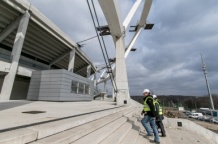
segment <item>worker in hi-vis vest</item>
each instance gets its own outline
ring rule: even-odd
[[[166,137],[166,134],[163,123],[162,122],[163,118],[164,120],[163,111],[161,104],[156,95],[153,95],[154,102],[155,106],[155,110],[156,109],[158,114],[158,118],[156,120],[156,124],[158,127],[159,128],[160,128],[162,135],[162,137]]]
[[[142,113],[141,111],[142,116],[144,113],[144,117],[141,121],[142,124],[147,132],[147,133],[146,137],[150,137],[153,136],[153,133],[154,133],[154,140],[150,141],[150,142],[158,144],[160,143],[160,141],[157,128],[155,121],[158,116],[157,112],[156,112],[154,104],[154,100],[151,94],[150,95],[150,90],[148,89],[144,89],[143,93],[144,97],[144,107]],[[153,129],[153,132],[151,130],[149,124],[150,124],[152,129]]]

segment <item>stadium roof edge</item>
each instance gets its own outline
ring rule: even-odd
[[[21,13],[24,14],[26,10],[30,10],[32,14],[31,15],[31,20],[32,20],[42,27],[42,28],[55,37],[65,44],[68,47],[72,49],[74,49],[75,47],[76,52],[83,60],[92,65],[92,68],[95,72],[96,70],[96,69],[94,65],[90,59],[78,46],[75,42],[61,30],[50,20],[42,13],[27,0],[3,0],[6,4],[12,7]]]

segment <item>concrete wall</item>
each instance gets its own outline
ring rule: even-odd
[[[27,97],[27,96],[29,85],[30,82],[28,81],[24,81],[15,79],[15,80],[12,91],[10,98],[10,100],[15,100],[26,99]],[[2,86],[4,79],[5,78],[0,78],[0,93],[1,91]]]
[[[218,144],[218,134],[215,133],[195,123],[189,120],[184,119],[168,118],[164,117],[166,118],[163,121],[165,126],[171,128],[179,128],[187,130],[198,134],[201,135],[206,138],[212,142],[214,143],[212,144]],[[181,122],[182,123],[182,127],[178,126],[178,122]]]
[[[80,76],[68,71],[61,69],[63,70],[54,70],[34,71],[32,74],[31,80],[28,93],[27,99],[32,100],[36,100],[55,101],[81,101],[85,100],[85,101],[94,99],[93,98],[94,92],[94,82],[90,80]],[[90,85],[90,95],[72,93],[71,90],[71,84],[72,80],[80,82],[86,84]]]

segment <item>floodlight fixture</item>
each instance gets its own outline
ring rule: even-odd
[[[111,62],[115,62],[116,60],[116,58],[109,58],[108,61]]]
[[[154,24],[150,24],[146,23],[144,27],[145,30],[151,30],[153,28]]]
[[[104,25],[106,26],[102,26],[96,27],[97,31],[99,31],[99,35],[102,36],[107,35],[111,35],[111,33],[108,25]]]
[[[133,48],[129,51],[136,51],[138,49],[135,48]]]

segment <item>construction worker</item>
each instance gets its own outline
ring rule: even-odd
[[[159,128],[160,128],[162,135],[162,137],[166,137],[166,134],[163,123],[162,122],[163,118],[164,120],[163,112],[161,104],[156,95],[153,95],[154,102],[155,106],[155,110],[156,109],[158,114],[158,118],[156,120],[156,124],[158,127]]]
[[[147,133],[146,137],[150,137],[153,136],[153,133],[154,133],[154,140],[153,140],[149,142],[159,144],[160,142],[160,141],[157,128],[156,125],[155,120],[158,116],[158,114],[156,112],[154,104],[154,100],[150,93],[150,90],[148,89],[144,89],[143,93],[144,97],[144,107],[142,112],[141,113],[142,116],[144,113],[144,117],[141,121],[142,124],[147,132]],[[153,132],[151,130],[149,124],[150,124],[152,129],[153,129]]]

